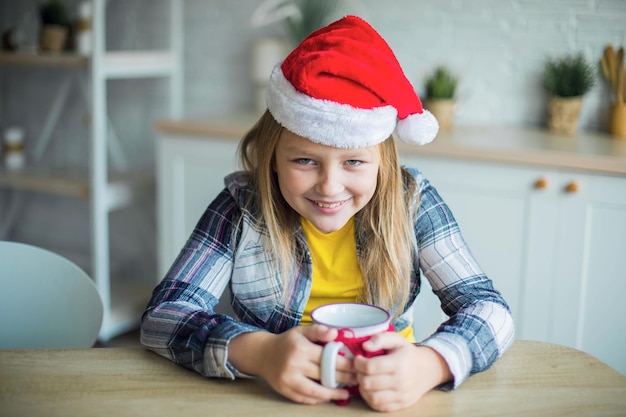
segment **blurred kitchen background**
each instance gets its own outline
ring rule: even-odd
[[[176,120],[232,119],[234,114],[258,114],[253,47],[261,39],[287,40],[288,31],[282,21],[253,26],[253,16],[265,2],[248,0],[97,0],[86,9],[82,0],[62,0],[73,22],[83,18],[88,24],[76,25],[66,51],[41,61],[35,51],[39,34],[39,0],[0,0],[0,27],[4,50],[0,55],[0,130],[5,138],[19,132],[23,162],[17,169],[0,168],[0,239],[15,240],[46,247],[69,257],[95,277],[108,305],[102,335],[103,341],[136,327],[139,313],[170,260],[159,259],[158,241],[162,224],[156,209],[155,172],[159,170],[157,121]],[[542,73],[547,60],[579,52],[597,68],[596,83],[584,97],[578,131],[606,136],[612,90],[600,73],[600,60],[606,45],[626,45],[626,0],[389,0],[339,0],[334,17],[352,13],[366,18],[387,40],[419,94],[424,96],[426,75],[443,64],[459,76],[454,123],[459,126],[475,126],[543,129],[546,124],[548,95],[542,85]],[[108,52],[137,51],[107,67],[107,63],[91,56],[92,46],[76,61],[79,37],[87,33],[95,43],[103,42]],[[108,186],[92,176],[95,163],[100,174],[137,174],[139,187]],[[166,50],[165,56],[143,60],[145,50]],[[94,155],[91,142],[96,137],[96,143],[109,143]],[[17,148],[4,146],[3,159]],[[101,30],[94,21],[102,18]]]
[[[541,74],[547,59],[580,52],[591,61],[598,64],[606,44],[623,45],[626,34],[626,2],[622,0],[479,0],[475,1],[445,0],[438,1],[396,0],[387,3],[374,0],[340,0],[339,14],[354,13],[365,17],[388,41],[418,92],[424,92],[424,77],[440,64],[447,65],[460,76],[456,120],[457,124],[540,125],[545,122],[547,97],[541,83]],[[286,37],[285,27],[280,22],[257,28],[251,26],[251,17],[261,1],[247,0],[182,0],[183,78],[183,111],[185,116],[196,117],[253,108],[255,96],[250,74],[252,46],[255,40],[265,36]],[[166,112],[168,97],[166,83],[151,79],[133,79],[111,81],[108,94],[110,103],[109,114],[120,136],[134,138],[121,144],[131,159],[139,164],[150,164],[152,160],[152,121]],[[0,123],[2,127],[16,125],[24,127],[27,139],[32,141],[42,128],[43,118],[66,72],[53,68],[2,67],[1,72]],[[106,8],[106,44],[109,50],[129,50],[168,47],[168,0],[108,0]],[[86,163],[85,134],[87,124],[79,91],[72,90],[69,102],[54,136],[64,137],[61,142],[54,141],[53,155],[73,163]],[[598,83],[585,97],[581,115],[581,127],[586,130],[606,130],[609,88],[598,76]],[[4,31],[19,24],[30,13],[35,13],[40,0],[0,0],[0,29]],[[63,0],[72,16],[78,16],[80,0]]]

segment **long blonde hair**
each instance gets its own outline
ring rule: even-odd
[[[414,180],[400,165],[394,139],[390,137],[379,145],[381,160],[375,193],[369,203],[355,215],[356,238],[360,253],[359,259],[364,285],[358,301],[379,305],[397,315],[401,313],[408,299],[414,252],[416,248],[413,226],[414,211],[416,207],[416,185]],[[260,199],[262,218],[270,238],[264,243],[282,274],[284,287],[289,288],[291,275],[301,260],[298,256],[293,232],[298,223],[298,215],[287,203],[282,196],[274,169],[275,159],[275,150],[283,128],[276,121],[267,110],[239,144],[239,154],[242,166],[248,173]]]

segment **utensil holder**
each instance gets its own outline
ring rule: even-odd
[[[611,108],[609,124],[609,130],[610,134],[617,138],[622,139],[626,139],[626,103],[614,103]]]

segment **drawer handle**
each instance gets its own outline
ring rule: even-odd
[[[545,177],[541,177],[536,181],[534,185],[536,189],[546,189],[548,186],[548,181]]]
[[[577,193],[579,190],[579,186],[577,182],[575,181],[571,181],[566,185],[565,190],[568,193],[572,193],[570,194]]]

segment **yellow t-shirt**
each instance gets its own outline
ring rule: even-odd
[[[312,323],[310,314],[313,309],[321,305],[339,302],[356,302],[363,285],[363,279],[357,257],[356,246],[354,218],[351,218],[343,228],[334,232],[324,234],[313,226],[307,219],[301,217],[301,222],[311,255],[313,267],[311,292],[302,317],[301,324],[308,325]],[[414,342],[413,330],[411,325],[399,333],[410,341]]]

